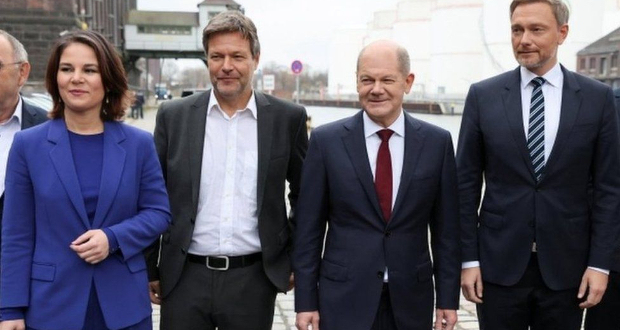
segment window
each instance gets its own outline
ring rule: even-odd
[[[580,57],[579,65],[579,69],[582,70],[586,69],[586,59],[582,57],[581,59]]]
[[[171,35],[191,35],[191,27],[187,26],[138,26],[138,33],[143,34],[150,34]]]
[[[214,11],[216,12],[208,12],[208,19],[209,21],[214,17],[220,13],[219,11]]]
[[[594,70],[596,67],[596,59],[595,57],[591,57],[589,61],[590,62],[589,64],[589,68],[590,70]]]
[[[618,54],[617,52],[613,54],[612,53],[610,67],[613,68],[618,68]]]
[[[607,58],[605,57],[603,57],[600,59],[599,74],[603,75],[607,73],[607,66],[606,68],[607,62]]]

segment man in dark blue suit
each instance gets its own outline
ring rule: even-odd
[[[620,234],[616,240],[616,246],[610,272],[608,286],[606,291],[600,303],[587,311],[585,325],[585,330],[620,329],[620,242]],[[615,90],[615,98],[616,110],[620,115],[620,88]]]
[[[568,7],[560,0],[514,0],[510,7],[513,52],[521,67],[472,85],[466,100],[458,145],[457,162],[459,180],[463,258],[462,285],[464,296],[477,304],[481,329],[492,330],[560,329],[569,330],[580,328],[583,308],[592,307],[599,302],[606,288],[619,221],[618,212],[620,201],[620,140],[612,90],[603,84],[568,71],[557,62],[557,50],[568,34]],[[484,182],[484,198],[480,204]]]
[[[42,123],[47,120],[47,111],[27,103],[20,97],[19,92],[21,88],[25,83],[27,79],[31,68],[28,60],[28,56],[22,44],[10,34],[3,30],[0,30],[0,218],[1,220],[4,202],[4,184],[8,154],[16,132]],[[0,221],[0,232],[2,227]]]
[[[357,69],[357,89],[363,110],[352,117],[319,127],[313,131],[306,159],[303,166],[300,192],[296,213],[293,260],[295,277],[295,303],[298,330],[307,330],[310,325],[316,330],[364,329],[383,330],[426,330],[432,327],[434,294],[437,298],[436,329],[453,329],[457,318],[460,262],[457,185],[453,146],[450,135],[447,131],[413,118],[402,110],[403,96],[409,92],[414,80],[407,51],[393,42],[379,41],[366,46],[359,55]],[[432,262],[428,239],[429,227],[431,236]],[[433,291],[433,274],[436,286]]]

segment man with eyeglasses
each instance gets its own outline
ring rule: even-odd
[[[21,87],[25,84],[31,69],[26,52],[22,44],[16,39],[5,31],[0,29],[0,219],[2,216],[4,198],[4,185],[8,155],[15,133],[19,131],[39,124],[47,120],[47,112],[41,108],[25,103],[19,94]],[[0,322],[2,317],[0,314]]]

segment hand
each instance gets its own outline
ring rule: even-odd
[[[464,297],[469,301],[476,303],[482,303],[483,291],[483,287],[482,278],[481,274],[480,267],[464,268],[461,273],[461,286]]]
[[[586,300],[580,303],[579,307],[583,309],[592,307],[598,304],[601,300],[606,289],[608,281],[608,275],[598,271],[587,268],[582,278],[581,284],[579,288],[578,295],[578,299],[583,299],[587,293]]]
[[[319,330],[319,311],[313,311],[311,312],[305,312],[297,313],[296,318],[296,326],[298,330],[308,330],[310,329],[315,330]]]
[[[435,330],[453,330],[457,321],[457,310],[440,309],[436,309],[436,319],[434,327]]]
[[[24,319],[18,319],[16,320],[7,320],[0,322],[0,330],[25,330],[25,323]]]
[[[149,282],[149,293],[150,299],[152,303],[157,305],[161,305],[161,291],[160,282],[158,279],[157,281],[153,281]]]
[[[291,273],[290,277],[289,278],[289,285],[287,289],[287,291],[289,291],[293,289],[294,287],[295,282],[294,281],[294,273]]]
[[[70,244],[70,248],[76,252],[78,256],[88,263],[92,264],[96,264],[104,260],[109,254],[109,244],[107,236],[101,228],[96,230],[90,230],[80,236]]]

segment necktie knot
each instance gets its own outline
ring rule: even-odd
[[[377,134],[380,138],[382,142],[388,142],[391,136],[393,135],[394,131],[393,131],[389,129],[383,129],[379,131],[377,131]]]
[[[546,81],[544,78],[540,77],[537,77],[533,79],[532,78],[531,82],[534,86],[535,87],[539,87],[543,85]]]

